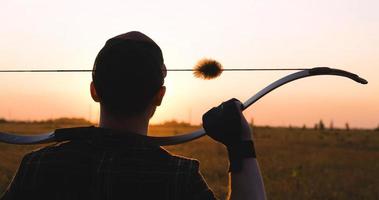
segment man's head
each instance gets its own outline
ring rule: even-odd
[[[129,32],[109,39],[106,43],[105,46],[101,49],[96,58],[93,69],[91,88],[91,94],[94,100],[100,103],[103,109],[106,109],[108,113],[118,117],[130,117],[148,112],[154,112],[156,106],[159,106],[165,93],[164,80],[166,75],[166,71],[161,50],[155,42],[147,36],[139,32]]]

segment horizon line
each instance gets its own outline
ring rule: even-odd
[[[363,128],[365,127],[350,127],[349,123],[347,121],[348,129],[347,127],[333,126],[332,127],[325,125],[325,123],[321,118],[318,122],[313,124],[313,126],[307,126],[306,124],[300,125],[294,125],[290,124],[286,125],[276,125],[260,124],[256,124],[249,122],[248,124],[256,127],[279,128],[292,128],[297,129],[295,128],[304,129],[315,129],[316,125],[319,125],[320,121],[322,121],[324,125],[324,130],[347,130],[345,129],[354,130],[374,130],[379,129],[379,123],[377,127]],[[94,125],[98,125],[98,123],[85,118],[86,117],[61,117],[42,119],[38,120],[28,119],[8,119],[4,117],[0,117],[0,124],[3,123],[48,123],[49,121],[53,121],[66,120],[74,122],[75,121],[79,122],[80,121],[83,123],[88,123]],[[181,121],[174,119],[170,119],[172,120],[166,120],[162,122],[158,123],[149,123],[149,126],[165,126],[170,125],[171,122],[173,126],[174,125],[197,126],[202,126],[200,122],[200,124],[194,124],[183,120]]]

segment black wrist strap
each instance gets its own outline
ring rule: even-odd
[[[254,145],[253,141],[249,140],[251,141],[243,141],[233,144],[227,146],[228,153],[230,165],[229,168],[229,172],[238,172],[242,170],[242,164],[244,159],[247,158],[256,158],[256,154]]]

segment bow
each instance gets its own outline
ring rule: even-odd
[[[242,110],[246,109],[261,98],[275,89],[283,85],[296,80],[308,77],[322,75],[332,75],[345,77],[353,80],[359,83],[367,85],[368,81],[362,78],[357,75],[347,71],[325,67],[317,67],[315,68],[307,69],[297,72],[293,73],[282,78],[272,83],[260,91],[243,103]],[[68,129],[58,129],[53,132],[48,133],[44,134],[34,135],[20,135],[8,133],[0,132],[0,142],[12,144],[40,144],[54,142],[60,142],[70,140],[80,139],[85,138],[85,130],[81,136],[80,131],[71,131],[78,128],[70,128]],[[200,129],[193,132],[175,136],[156,137],[152,136],[146,136],[146,138],[152,142],[161,146],[174,145],[183,143],[194,140],[201,137],[205,135],[206,133],[204,129]]]

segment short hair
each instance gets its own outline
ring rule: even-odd
[[[120,37],[115,37],[108,40],[96,57],[93,69],[92,77],[97,94],[99,96],[100,104],[106,108],[110,113],[119,116],[132,116],[143,112],[151,102],[154,96],[164,84],[164,79],[166,72],[164,66],[164,62],[162,52],[160,48],[156,43],[148,41],[143,41],[128,39]]]

